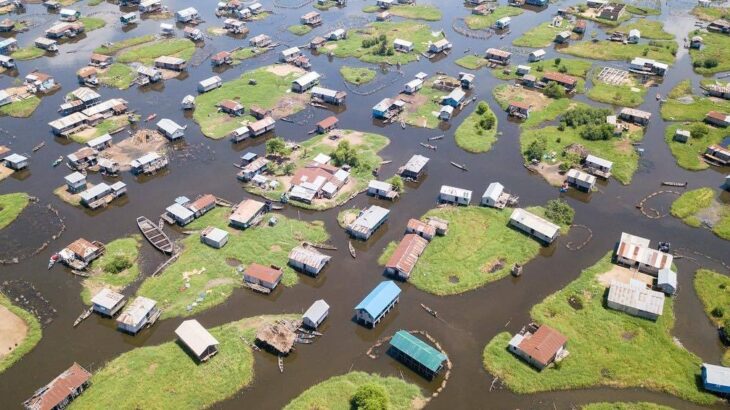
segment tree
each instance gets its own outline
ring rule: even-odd
[[[547,142],[545,138],[541,137],[536,140],[531,142],[526,149],[525,154],[529,160],[537,159],[535,160],[541,160],[545,153],[547,149]]]
[[[387,180],[387,182],[391,184],[396,192],[402,192],[404,188],[404,182],[402,178],[398,175],[394,175],[394,176]]]
[[[560,57],[554,59],[554,64],[556,67],[560,65],[561,61],[562,61]]]
[[[716,67],[719,64],[717,59],[715,58],[710,57],[710,58],[705,59],[703,63],[704,68],[708,69]]]
[[[368,383],[359,387],[351,398],[351,404],[354,409],[359,410],[387,410],[389,406],[389,400],[386,392],[384,388],[374,383]]]
[[[132,262],[128,258],[123,255],[113,255],[106,263],[103,268],[104,271],[113,274],[117,274],[124,271],[132,266]]]
[[[352,167],[358,167],[360,164],[360,159],[358,153],[355,149],[351,147],[348,141],[345,140],[340,142],[337,146],[335,150],[331,155],[334,162],[337,166],[348,165]]]
[[[547,202],[545,209],[545,216],[554,222],[563,225],[568,225],[572,224],[574,218],[575,212],[571,206],[565,201],[561,199],[554,199]]]
[[[606,123],[598,125],[593,124],[587,125],[580,132],[580,136],[584,139],[593,141],[602,140],[610,140],[613,136],[614,129],[612,125]]]
[[[282,154],[286,152],[286,147],[285,143],[283,139],[279,137],[274,137],[266,142],[266,154],[269,155],[277,156]]]
[[[700,123],[697,123],[690,126],[689,130],[692,138],[695,138],[700,139],[706,136],[709,132],[710,131],[708,126],[704,124]]]
[[[562,86],[555,82],[550,82],[548,86],[544,90],[545,95],[551,98],[558,99],[562,98],[566,96],[565,90]]]
[[[489,110],[489,108],[488,104],[484,101],[480,101],[477,106],[476,111],[476,112],[478,115],[482,115]]]
[[[287,175],[292,175],[295,169],[295,167],[294,163],[290,162],[288,162],[284,165],[283,170],[284,174]]]
[[[563,65],[561,65],[558,70],[561,73],[567,73],[568,69],[567,66]]]

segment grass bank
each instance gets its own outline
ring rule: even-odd
[[[669,33],[664,30],[664,23],[656,20],[640,19],[639,19],[622,24],[615,31],[628,34],[631,30],[636,29],[641,31],[641,38],[659,40],[672,40],[676,37],[673,34]]]
[[[552,22],[546,22],[532,28],[519,37],[514,40],[512,44],[516,46],[523,47],[541,48],[550,46],[554,41],[557,34],[563,31],[571,29],[568,19],[562,19],[558,27],[553,26]]]
[[[417,60],[417,54],[427,51],[429,42],[434,42],[442,38],[441,34],[433,37],[430,26],[425,24],[409,21],[402,22],[378,22],[369,24],[363,28],[349,30],[347,39],[337,41],[331,51],[335,57],[345,58],[352,57],[357,58],[364,62],[376,64],[383,63],[395,64],[399,63],[404,64]],[[380,43],[371,44],[383,36],[385,36],[386,51],[392,48],[394,39],[399,38],[413,43],[413,51],[408,53],[394,51],[382,53]]]
[[[478,30],[490,28],[496,21],[504,17],[511,17],[518,16],[524,12],[521,8],[506,6],[498,6],[494,12],[488,15],[478,15],[470,14],[464,18],[466,24],[469,29]]]
[[[91,272],[91,276],[83,281],[82,299],[85,304],[91,304],[91,298],[100,290],[106,286],[118,292],[138,278],[139,274],[139,268],[138,257],[142,239],[140,235],[134,235],[130,237],[117,239],[105,245],[106,249],[105,254],[100,258],[92,263]]]
[[[530,315],[537,323],[546,324],[558,330],[567,337],[570,354],[562,363],[539,372],[511,353],[506,348],[511,336],[507,331],[498,335],[485,347],[483,356],[485,368],[513,391],[521,394],[570,389],[579,389],[601,386],[620,388],[642,387],[650,390],[666,392],[687,400],[702,404],[712,404],[718,400],[715,396],[698,389],[697,380],[700,370],[701,359],[674,342],[670,331],[674,325],[673,301],[670,297],[665,300],[663,315],[655,322],[635,317],[625,313],[605,308],[604,303],[607,288],[597,280],[598,276],[612,269],[610,252],[593,266],[583,271],[578,278],[531,309]],[[583,308],[574,308],[576,299]]]
[[[84,24],[84,32],[90,32],[104,27],[106,24],[105,20],[101,18],[89,17],[82,17],[78,20]]]
[[[6,308],[9,312],[18,317],[27,325],[27,332],[21,342],[8,354],[0,357],[0,374],[9,368],[26,354],[30,352],[38,343],[42,337],[42,330],[39,320],[31,313],[13,304],[4,294],[0,293],[0,308]]]
[[[640,105],[644,102],[647,92],[647,88],[640,84],[630,75],[630,82],[619,85],[607,84],[599,79],[599,72],[601,71],[596,70],[592,80],[594,85],[588,91],[586,95],[592,100],[609,104],[616,106],[629,107],[636,107]]]
[[[100,83],[112,87],[122,90],[129,88],[133,83],[137,75],[135,71],[130,67],[124,64],[114,63],[111,66],[98,76]]]
[[[426,213],[424,217],[435,216],[449,221],[449,230],[446,236],[434,238],[420,258],[413,271],[409,281],[419,289],[437,295],[453,295],[472,290],[507,276],[515,263],[525,264],[538,255],[541,245],[534,239],[508,226],[511,209],[500,210],[492,208],[470,207],[452,207],[433,209]],[[395,249],[395,244],[390,244],[379,259],[380,264],[385,264]],[[534,208],[537,213],[543,212],[541,208]],[[498,242],[493,239],[500,238]]]
[[[28,205],[30,201],[28,195],[24,193],[10,193],[6,194],[0,195],[0,229],[3,229],[13,222]]]
[[[376,76],[376,71],[372,69],[364,67],[358,67],[342,66],[340,69],[340,73],[344,79],[346,81],[352,84],[356,84],[358,85],[365,84],[373,80]]]
[[[390,7],[387,11],[392,15],[410,19],[430,21],[438,21],[442,19],[442,14],[439,8],[431,5],[407,5],[395,5]]]
[[[83,144],[95,138],[130,124],[127,115],[119,115],[121,116],[111,117],[102,121],[94,127],[92,131],[87,129],[75,134],[71,134],[70,138],[77,143]]]
[[[257,328],[287,316],[279,315],[251,317],[209,329],[210,333],[219,341],[218,353],[205,363],[197,364],[182,346],[173,341],[154,346],[139,347],[123,354],[109,362],[92,376],[90,388],[71,403],[70,409],[88,409],[107,408],[126,409],[151,408],[175,408],[196,409],[207,408],[216,403],[230,397],[253,381],[254,373],[254,355],[249,345],[243,339],[253,342]]]
[[[25,47],[19,48],[11,54],[11,57],[15,59],[20,61],[36,59],[41,57],[45,55],[45,51],[44,50],[34,46],[35,45],[31,45]]]
[[[661,114],[663,119],[670,121],[702,121],[708,112],[713,110],[726,113],[730,113],[730,101],[712,97],[685,96],[684,98],[675,99],[671,98],[661,104]]]
[[[695,31],[689,34],[689,38],[695,35],[701,35],[703,39],[703,44],[700,50],[690,48],[689,52],[691,57],[695,72],[700,74],[707,75],[726,71],[730,71],[730,37],[724,34],[711,32],[703,32]]]
[[[312,6],[315,8],[322,11],[326,11],[333,7],[337,6],[337,2],[333,0],[328,0],[321,4],[318,2]]]
[[[144,35],[144,36],[128,38],[117,42],[112,43],[107,46],[102,45],[94,49],[94,53],[106,55],[114,55],[121,51],[125,49],[154,41],[156,37],[152,34]]]
[[[701,157],[709,145],[718,144],[726,137],[726,130],[709,126],[705,126],[708,131],[707,135],[700,137],[690,137],[686,143],[678,142],[673,139],[677,129],[691,130],[694,127],[702,127],[705,123],[695,122],[680,124],[676,123],[668,125],[665,131],[665,139],[678,165],[683,168],[694,171],[702,170],[710,167]]]
[[[358,371],[354,371],[343,375],[330,378],[306,390],[285,406],[283,410],[308,410],[317,409],[348,410],[352,408],[350,400],[359,387],[366,385],[378,385],[385,391],[388,399],[388,410],[400,410],[415,409],[414,403],[423,399],[423,395],[417,385],[406,382],[400,378],[394,377],[383,377],[374,373],[370,374]]]
[[[694,227],[699,227],[704,225],[711,226],[712,231],[718,236],[723,239],[730,240],[730,205],[722,203],[715,199],[715,193],[713,189],[706,187],[687,191],[674,201],[671,206],[671,214],[680,219],[687,224]]]
[[[9,116],[19,118],[26,118],[31,116],[35,110],[41,103],[41,99],[35,96],[31,96],[19,101],[15,101],[9,104],[0,107],[0,113]]]
[[[196,47],[194,43],[187,39],[176,38],[168,39],[158,40],[148,44],[144,44],[125,49],[117,56],[116,61],[120,63],[128,63],[137,62],[148,65],[153,65],[156,58],[163,56],[171,56],[181,58],[185,60],[189,60],[195,52]]]
[[[298,36],[302,36],[308,33],[312,30],[312,27],[307,25],[291,25],[286,29],[290,32]]]
[[[642,44],[626,44],[606,40],[595,42],[587,41],[570,44],[568,47],[558,49],[559,52],[579,57],[596,60],[617,61],[628,61],[638,56],[656,60],[669,64],[673,64],[678,44],[674,41],[656,41],[656,45]]]
[[[482,56],[476,55],[468,55],[455,60],[455,64],[467,69],[476,70],[481,68],[487,65],[488,61]]]
[[[602,402],[598,403],[594,403],[585,405],[580,408],[583,410],[673,410],[673,408],[648,402]]]
[[[477,105],[475,110],[459,125],[454,134],[456,143],[459,147],[469,152],[476,153],[481,153],[489,151],[497,139],[498,120],[494,113],[485,101],[481,101]]]
[[[724,326],[730,316],[730,277],[711,270],[704,269],[700,269],[696,271],[694,278],[694,287],[696,293],[703,305],[705,312],[710,320],[718,326]]]
[[[718,19],[730,17],[730,9],[723,7],[704,7],[696,6],[691,10],[691,14],[697,17],[701,20],[706,21],[713,21]]]
[[[158,276],[145,278],[137,293],[156,300],[164,310],[163,318],[193,315],[222,303],[232,294],[233,290],[242,286],[242,276],[235,269],[239,264],[246,265],[256,262],[266,266],[273,265],[282,267],[284,273],[282,281],[283,286],[293,286],[299,281],[298,276],[287,264],[289,251],[303,241],[324,242],[329,237],[322,223],[318,221],[312,223],[290,219],[277,214],[278,223],[273,227],[263,223],[259,226],[241,231],[228,227],[229,208],[216,208],[187,226],[187,230],[201,230],[208,226],[214,226],[229,232],[229,240],[226,246],[221,249],[215,249],[201,243],[197,232],[180,241],[183,248],[181,256]]]

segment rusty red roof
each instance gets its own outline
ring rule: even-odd
[[[92,375],[77,363],[73,363],[73,365],[35,393],[34,395],[23,403],[27,409],[36,410],[51,410],[63,402],[76,390],[88,382]]]
[[[567,338],[556,330],[546,325],[541,325],[535,333],[524,338],[520,343],[518,348],[544,366],[550,363],[550,362],[567,341]]]
[[[252,263],[246,268],[245,273],[246,275],[257,279],[261,281],[271,283],[275,283],[279,280],[282,275],[282,271],[280,270],[269,267],[255,263]]]
[[[562,73],[556,72],[546,72],[543,77],[546,81],[553,81],[557,82],[561,84],[570,85],[574,85],[578,82],[576,78]]]

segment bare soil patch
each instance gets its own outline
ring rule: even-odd
[[[609,286],[611,282],[615,280],[619,282],[628,284],[631,279],[638,280],[645,283],[650,286],[653,284],[653,277],[618,265],[613,265],[612,269],[598,276],[598,282],[607,287]]]
[[[566,178],[561,174],[559,168],[559,163],[551,165],[546,164],[541,162],[538,166],[533,166],[532,169],[542,176],[550,185],[555,186],[561,186]]]
[[[347,141],[352,146],[359,145],[363,143],[363,133],[358,131],[354,131],[346,134],[344,133],[337,133],[338,138],[333,139],[329,137],[334,133],[330,133],[325,136],[322,141],[322,144],[336,148],[338,144],[342,141]]]
[[[167,139],[158,132],[153,130],[146,129],[142,129],[137,131],[134,135],[115,144],[102,152],[100,156],[111,159],[119,163],[121,170],[129,170],[131,161],[145,154],[153,151],[158,152],[162,151],[167,143]]]
[[[28,326],[24,320],[12,312],[4,306],[0,306],[0,359],[8,355],[16,348],[20,345],[27,335],[28,331]]]
[[[276,119],[286,117],[301,110],[309,101],[309,95],[305,93],[300,94],[294,93],[288,93],[286,96],[282,97],[272,109],[272,116]]]
[[[500,100],[521,102],[532,106],[532,110],[537,111],[541,110],[550,104],[550,99],[541,93],[524,87],[513,85],[511,85],[502,89],[497,92],[497,99]]]
[[[1,181],[9,176],[13,174],[14,171],[13,170],[2,165],[0,165],[0,181]]]
[[[305,70],[301,68],[288,64],[278,64],[276,65],[271,65],[266,68],[266,70],[278,76],[284,77],[290,74],[304,74]]]

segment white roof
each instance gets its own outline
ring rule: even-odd
[[[129,326],[137,326],[143,321],[148,313],[156,307],[156,301],[139,295],[121,314],[116,321]]]
[[[67,183],[72,184],[82,181],[86,179],[86,176],[77,171],[70,174],[65,177],[64,178]]]
[[[721,386],[730,386],[730,368],[706,363],[703,363],[702,366],[705,370],[705,383]]]
[[[74,15],[78,12],[77,11],[72,9],[66,8],[62,9],[58,12],[62,15]]]
[[[657,284],[659,285],[666,284],[670,285],[675,288],[677,287],[677,273],[670,268],[666,267],[658,271],[658,275]]]
[[[15,153],[13,153],[3,158],[4,161],[7,161],[11,163],[18,163],[29,160],[28,159],[28,158],[19,154]]]
[[[161,23],[160,26],[161,29],[167,31],[171,31],[175,28],[174,27],[172,24],[168,23]]]
[[[456,88],[450,92],[451,93],[444,98],[447,99],[452,99],[458,102],[462,100],[465,96],[466,95],[462,88]]]
[[[156,76],[160,74],[160,72],[157,68],[141,65],[137,67],[137,73],[140,74],[150,77],[152,77]]]
[[[592,185],[595,184],[596,177],[592,175],[574,168],[571,168],[566,175],[569,177],[571,177],[577,180],[585,182]]]
[[[554,237],[559,231],[560,227],[557,225],[522,208],[516,208],[510,217],[510,219],[530,228],[537,232],[550,238]]]
[[[164,131],[166,134],[171,135],[175,134],[179,130],[184,129],[184,128],[172,120],[167,118],[164,118],[157,122],[156,126]]]
[[[393,185],[389,183],[383,181],[375,180],[371,180],[368,185],[369,190],[371,188],[376,189],[382,191],[390,191],[393,189]]]
[[[456,197],[471,199],[472,195],[472,191],[460,188],[444,185],[442,185],[440,191],[440,195],[448,195]]]
[[[92,200],[100,195],[105,194],[111,191],[111,189],[109,185],[105,183],[100,183],[84,191],[79,194],[81,196],[82,200],[87,201]]]
[[[109,187],[114,191],[118,191],[127,187],[125,183],[121,181],[118,181],[114,183]]]
[[[289,193],[289,197],[301,199],[306,201],[310,201],[314,199],[316,192],[315,190],[309,189],[301,185],[296,185],[291,188]]]
[[[168,213],[182,220],[186,220],[194,217],[194,213],[187,208],[177,203],[167,206],[166,210]]]
[[[407,82],[405,86],[411,88],[415,88],[423,84],[423,80],[419,79],[414,79],[408,82]]]
[[[313,87],[311,91],[313,95],[321,95],[330,97],[335,98],[337,95],[338,91],[322,87],[316,86],[314,87]]]
[[[156,152],[150,152],[132,161],[131,164],[132,167],[138,167],[152,162],[160,158],[160,155]]]
[[[287,56],[302,52],[301,51],[298,47],[292,47],[282,51],[282,55]]]
[[[493,182],[488,186],[483,195],[482,198],[489,198],[495,201],[497,201],[504,190],[504,186],[497,182]]]
[[[224,239],[228,237],[228,232],[222,229],[215,227],[211,227],[211,229],[206,232],[204,236],[216,242],[220,242],[224,240]]]
[[[113,98],[85,109],[81,112],[86,116],[91,117],[97,114],[103,113],[108,111],[112,109],[118,105],[126,105],[127,101],[120,98]]]
[[[315,71],[311,71],[294,80],[294,84],[295,83],[301,86],[304,86],[318,80],[321,77],[320,74]]]
[[[314,302],[307,310],[303,315],[303,318],[308,318],[315,323],[319,323],[322,319],[322,318],[328,314],[330,306],[322,299],[321,299]]]
[[[400,45],[409,48],[413,46],[413,44],[412,42],[397,38],[394,40],[394,44],[396,45]]]
[[[191,7],[190,7],[177,11],[177,16],[182,17],[194,16],[194,15],[198,14],[198,12],[195,8]]]
[[[404,169],[409,171],[418,173],[426,166],[430,159],[426,157],[419,154],[414,154],[408,161],[405,165]]]
[[[632,37],[640,37],[641,35],[641,34],[640,30],[636,29],[633,29],[629,31],[629,36]]]
[[[200,81],[199,84],[200,86],[205,87],[221,82],[222,82],[221,78],[218,76],[213,76],[206,79]]]
[[[110,310],[114,308],[118,303],[124,299],[124,295],[123,295],[108,288],[104,288],[95,295],[91,300],[92,304],[94,304]]]
[[[331,157],[323,153],[318,153],[313,160],[313,162],[324,165],[328,163],[331,159]]]
[[[110,134],[106,133],[87,142],[87,146],[92,148],[106,143],[111,142],[112,138]]]
[[[140,6],[144,7],[148,7],[156,4],[160,4],[162,2],[159,0],[145,0],[140,3]]]
[[[644,288],[635,287],[615,280],[611,282],[608,298],[608,301],[624,306],[634,308],[646,312],[652,313],[656,315],[662,315],[665,296],[663,293]]]
[[[449,105],[445,105],[440,108],[440,112],[445,112],[451,114],[453,114],[454,110],[454,107]]]
[[[610,169],[612,168],[613,162],[607,160],[596,156],[592,155],[589,154],[585,159],[586,163],[593,164]]]
[[[48,123],[52,128],[59,129],[63,129],[69,126],[73,126],[82,123],[86,121],[88,117],[84,113],[80,112],[76,112],[56,120],[52,121]]]
[[[546,53],[544,49],[539,49],[532,52],[531,53],[532,55],[537,56],[544,56]]]
[[[197,356],[199,356],[205,352],[205,350],[211,346],[216,346],[220,343],[196,320],[193,319],[182,322],[175,331],[175,332],[179,339]]]
[[[512,20],[511,19],[510,17],[504,17],[497,20],[497,23],[502,23],[500,24],[508,23]]]
[[[362,212],[350,226],[352,229],[357,230],[364,229],[367,231],[374,229],[380,222],[388,216],[389,210],[376,205],[372,205]]]

